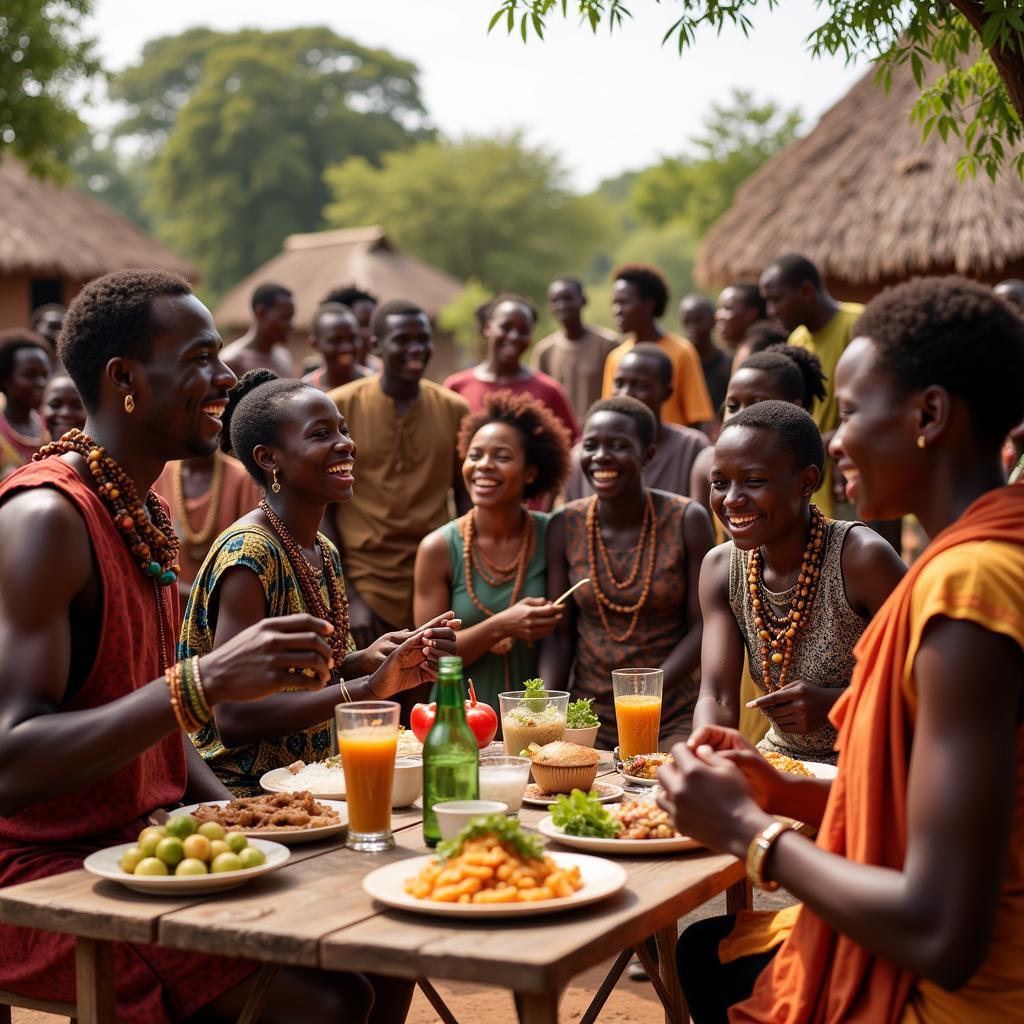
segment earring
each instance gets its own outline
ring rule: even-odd
[[[127,414],[131,414],[135,408],[135,401],[133,395],[130,393],[124,397],[124,409]]]
[[[281,486],[278,480],[278,471],[275,466],[272,471],[273,480],[272,483],[272,490],[275,494],[280,492]]]
[[[917,437],[917,447],[920,449],[925,449],[927,442],[925,436],[922,434]]]

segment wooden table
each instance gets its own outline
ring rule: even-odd
[[[76,935],[79,1024],[114,1024],[112,941],[120,940],[245,957],[261,962],[338,970],[364,970],[403,977],[474,981],[512,990],[522,1024],[556,1024],[560,991],[572,977],[619,953],[617,964],[600,994],[606,998],[629,958],[631,949],[653,934],[657,939],[660,961],[652,980],[666,1006],[667,1024],[685,1024],[689,1019],[675,973],[676,920],[725,890],[730,912],[751,904],[743,865],[731,856],[698,851],[674,856],[617,858],[630,875],[626,889],[614,897],[578,911],[513,921],[456,921],[385,910],[362,891],[362,877],[377,866],[424,854],[420,812],[411,809],[394,813],[395,849],[383,854],[359,854],[331,842],[295,847],[285,868],[219,896],[150,897],[77,871],[0,890],[0,921]],[[545,812],[524,807],[520,819],[534,827]]]

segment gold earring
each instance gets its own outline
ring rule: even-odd
[[[925,449],[927,442],[925,436],[922,434],[917,437],[917,447],[920,449]]]
[[[131,414],[135,408],[135,401],[133,395],[130,393],[124,397],[124,409],[127,414]]]
[[[278,473],[276,466],[272,471],[273,479],[272,486],[272,490],[275,494],[280,492],[281,486],[278,480],[277,472]]]

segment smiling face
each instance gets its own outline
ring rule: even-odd
[[[66,374],[50,379],[44,395],[42,411],[50,437],[56,439],[73,428],[84,429],[86,418],[85,410],[78,392],[72,380]]]
[[[651,453],[644,451],[636,422],[632,417],[613,411],[601,411],[593,414],[586,420],[580,450],[580,464],[583,474],[598,497],[603,500],[612,500],[622,495],[632,494],[642,488],[642,468]]]
[[[9,404],[19,410],[28,410],[37,409],[41,406],[45,389],[51,370],[50,358],[41,349],[32,345],[16,349],[13,354],[11,370],[5,379],[0,382],[0,388],[6,396]]]
[[[311,346],[322,355],[328,368],[348,369],[356,362],[358,349],[361,345],[358,322],[354,314],[331,313],[321,316],[317,324],[316,332],[311,339]]]
[[[518,505],[522,503],[524,488],[537,477],[537,467],[527,465],[523,438],[517,429],[507,423],[493,422],[482,426],[472,437],[462,468],[463,476],[467,491],[474,505],[487,507],[508,503]]]
[[[730,379],[724,406],[724,420],[728,421],[730,417],[748,407],[767,400],[787,400],[786,396],[782,394],[777,382],[767,371],[753,368],[744,368],[735,372]]]
[[[531,343],[533,323],[532,311],[520,302],[508,301],[501,303],[493,309],[483,329],[490,360],[500,375],[512,375],[519,371],[521,357]]]
[[[387,317],[385,335],[376,339],[377,350],[383,362],[383,376],[391,380],[406,383],[418,383],[422,376],[433,353],[432,334],[430,323],[426,314],[395,314]]]
[[[715,446],[711,472],[711,507],[730,532],[738,549],[751,550],[779,539],[795,528],[804,532],[807,506],[820,478],[817,466],[798,467],[792,454],[773,431],[745,426],[723,430]]]

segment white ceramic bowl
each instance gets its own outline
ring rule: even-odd
[[[572,728],[566,728],[564,737],[565,741],[579,744],[583,746],[594,747],[600,726],[574,729]]]
[[[440,802],[434,805],[442,840],[454,839],[465,825],[473,818],[495,814],[507,814],[509,805],[501,801],[474,800]]]
[[[509,813],[518,813],[530,778],[531,762],[529,758],[500,755],[496,756],[489,755],[480,757],[479,768],[479,791],[481,799],[508,803]]]
[[[392,807],[397,808],[409,806],[421,795],[423,782],[422,759],[417,757],[397,757],[395,763],[392,797]]]

